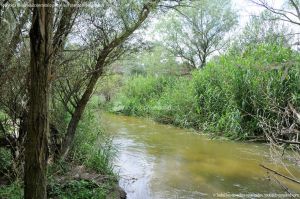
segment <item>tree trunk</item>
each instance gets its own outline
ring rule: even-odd
[[[28,131],[26,139],[25,150],[25,185],[24,189],[25,199],[43,199],[47,198],[46,188],[47,175],[46,177],[47,169],[48,147],[49,121],[48,111],[49,105],[49,86],[50,62],[52,42],[53,8],[40,6],[38,6],[33,8],[32,26],[30,32],[31,51],[30,70],[30,81],[29,94],[30,100],[29,107],[29,112]],[[34,0],[34,4],[53,4],[52,0]]]
[[[71,120],[68,125],[67,131],[63,141],[61,150],[60,155],[60,156],[63,160],[67,155],[72,144],[74,139],[76,130],[80,120],[84,112],[84,110],[93,92],[95,86],[100,76],[100,73],[96,73],[98,74],[94,74],[89,83],[75,110],[72,116]]]
[[[201,64],[199,68],[201,69],[205,67],[206,63],[206,58],[207,58],[205,54],[202,59]]]

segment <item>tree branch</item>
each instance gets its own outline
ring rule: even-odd
[[[289,177],[277,172],[278,171],[276,171],[265,166],[261,164],[259,164],[259,166],[267,170],[272,172],[277,175],[289,180],[295,183],[300,184],[300,181],[297,180]]]

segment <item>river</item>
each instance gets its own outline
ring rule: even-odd
[[[103,114],[103,125],[106,131],[112,133],[113,137],[113,141],[117,149],[117,153],[115,161],[116,166],[115,169],[120,175],[120,185],[127,193],[128,199],[169,199],[182,198],[186,199],[199,198],[214,198],[221,197],[228,198],[232,195],[224,195],[225,193],[230,194],[247,194],[243,198],[250,196],[251,193],[261,194],[280,193],[284,194],[283,188],[278,183],[276,179],[290,188],[292,193],[300,193],[300,189],[299,185],[287,181],[279,177],[267,172],[258,165],[263,164],[284,174],[290,176],[287,170],[278,164],[276,165],[270,162],[269,147],[263,144],[245,143],[231,141],[213,140],[204,135],[185,129],[178,128],[168,125],[159,124],[149,119],[138,118],[132,117],[108,114]],[[300,178],[300,171],[289,165],[289,170],[294,174],[293,178]]]

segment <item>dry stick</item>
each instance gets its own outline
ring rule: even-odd
[[[297,180],[284,175],[279,173],[278,172],[267,167],[261,164],[259,164],[259,166],[267,170],[272,172],[277,175],[287,179],[295,183],[300,184],[300,181]]]
[[[281,139],[277,138],[279,139],[275,139],[279,142],[289,144],[300,145],[300,142],[294,141],[290,141]]]
[[[289,193],[292,198],[295,198],[286,186],[277,179],[275,175],[272,177],[275,179],[275,183],[276,181],[279,185],[280,186],[288,193]]]

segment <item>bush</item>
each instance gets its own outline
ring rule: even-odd
[[[5,175],[9,175],[10,173],[11,168],[13,160],[13,158],[10,150],[4,148],[0,148],[0,174],[1,176]],[[11,176],[7,176],[5,177],[9,177]]]
[[[166,85],[161,95],[157,100],[153,99],[151,101],[151,106],[150,113],[152,117],[156,120],[160,122],[167,123],[182,127],[192,127],[197,128],[197,123],[196,102],[194,95],[193,86],[190,80],[185,78],[179,78],[170,84]]]
[[[198,100],[198,105],[203,114],[203,118],[210,123],[209,128],[222,132],[227,136],[243,139],[255,136],[261,136],[263,131],[260,126],[261,118],[269,120],[278,120],[278,115],[274,108],[277,107],[287,107],[288,102],[290,102],[294,92],[298,92],[298,88],[294,87],[291,90],[291,85],[295,85],[295,80],[299,78],[295,78],[294,69],[297,68],[297,56],[289,49],[271,45],[263,45],[256,48],[250,48],[240,56],[224,56],[217,60],[210,63],[203,71],[199,71],[194,74],[194,78],[196,93]]]

